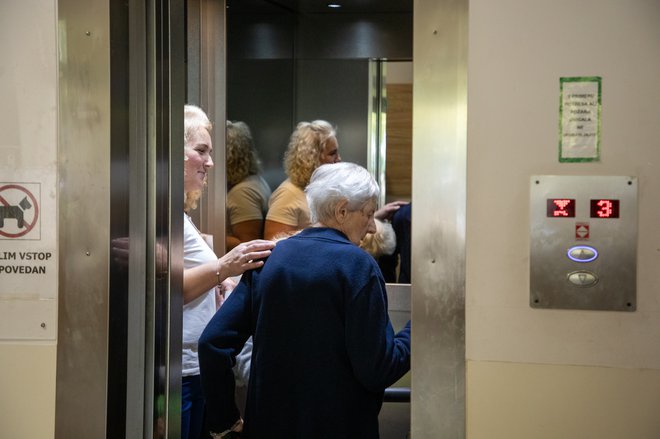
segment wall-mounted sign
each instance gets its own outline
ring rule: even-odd
[[[57,285],[56,202],[52,189],[44,194],[42,188],[53,188],[55,184],[55,174],[44,171],[39,175],[40,181],[35,181],[35,176],[24,175],[12,181],[0,182],[0,340],[11,340],[32,339],[55,340],[57,332]]]
[[[39,221],[40,197],[40,183],[0,183],[0,239],[21,239],[40,240],[41,229]]]
[[[560,79],[560,85],[559,162],[581,162],[598,161],[600,154],[601,99],[601,77],[565,77]]]

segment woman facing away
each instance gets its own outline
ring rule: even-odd
[[[268,256],[274,244],[268,241],[256,240],[241,244],[219,259],[191,220],[188,212],[196,208],[207,179],[208,172],[213,167],[211,131],[212,126],[207,116],[200,108],[186,104],[184,111],[184,237],[183,251],[184,261],[183,287],[182,391],[181,437],[185,439],[199,439],[203,423],[204,403],[200,382],[197,343],[198,339],[209,320],[213,317],[222,297],[216,297],[216,291],[223,291],[232,286],[225,279],[264,265],[261,259]]]
[[[284,158],[284,169],[288,178],[272,193],[269,203],[269,207],[265,222],[264,237],[268,239],[294,233],[311,225],[309,209],[304,191],[314,170],[323,164],[329,164],[341,161],[336,134],[336,130],[329,122],[322,120],[316,120],[311,122],[300,122],[292,134]]]
[[[226,130],[226,167],[228,191],[227,196],[227,225],[226,244],[227,252],[242,242],[263,238],[264,221],[271,192],[270,188],[264,179],[260,176],[261,166],[250,130],[246,123],[239,121],[227,121]]]
[[[199,341],[200,368],[207,405],[207,429],[211,437],[226,437],[239,430],[244,438],[353,438],[367,439],[379,437],[378,418],[384,391],[410,369],[410,321],[401,332],[395,333],[388,316],[385,283],[375,260],[357,245],[368,232],[374,232],[378,185],[365,168],[349,163],[319,166],[305,190],[313,224],[295,235],[279,241],[264,266],[244,274],[238,286],[205,329]],[[253,351],[244,424],[235,403],[232,364],[249,336],[253,336]]]

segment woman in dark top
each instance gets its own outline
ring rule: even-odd
[[[241,438],[377,438],[379,413],[384,391],[408,371],[410,366],[410,322],[396,335],[388,317],[385,284],[376,261],[358,246],[365,233],[375,231],[374,218],[378,185],[363,167],[348,163],[319,166],[306,190],[313,225],[294,236],[279,242],[262,268],[244,274],[240,284],[207,326],[198,343],[202,381],[207,405],[207,426],[212,437],[221,437],[234,431],[242,431]],[[234,401],[234,377],[231,368],[246,339],[252,335],[254,344],[244,425]]]

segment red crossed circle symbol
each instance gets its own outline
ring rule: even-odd
[[[25,230],[21,231],[17,233],[11,233],[3,232],[0,228],[0,235],[5,237],[12,238],[17,238],[25,235],[33,229],[37,222],[39,214],[39,209],[38,204],[36,199],[32,193],[22,186],[15,184],[9,184],[0,187],[0,192],[10,189],[15,189],[23,192],[32,200],[32,204],[35,210],[33,221],[31,223],[25,222]],[[5,206],[9,206],[9,204],[1,194],[0,196],[0,203]]]

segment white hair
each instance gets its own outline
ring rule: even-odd
[[[375,233],[367,233],[360,243],[359,246],[370,254],[375,258],[385,255],[392,255],[396,248],[396,235],[391,223],[380,221],[382,220],[375,219],[376,231]]]
[[[319,222],[324,222],[330,219],[334,219],[335,208],[339,202],[346,200],[348,209],[352,211],[358,210],[371,200],[376,201],[379,191],[378,185],[370,173],[364,168],[356,164],[347,162],[322,165],[315,170],[305,191],[310,210],[312,223]]]
[[[190,104],[184,106],[184,143],[187,144],[190,139],[198,130],[204,128],[210,133],[212,129],[212,124],[204,111],[200,108]]]

